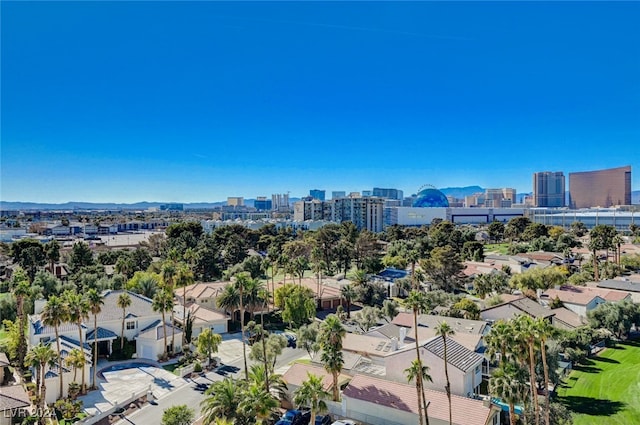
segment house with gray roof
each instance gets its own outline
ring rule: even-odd
[[[479,388],[482,382],[482,367],[484,360],[484,356],[465,347],[451,338],[447,338],[447,357],[448,371],[452,394],[464,396],[474,393],[479,393]],[[437,336],[420,345],[420,351],[422,362],[430,367],[429,373],[432,378],[432,382],[425,383],[425,387],[437,390],[442,390],[446,384],[446,379],[444,371],[444,340]],[[398,382],[406,382],[406,376],[404,372],[416,357],[415,347],[399,351],[385,358],[386,374],[386,379]]]
[[[490,307],[481,310],[480,315],[481,319],[492,323],[501,319],[506,321],[514,318],[519,315],[526,314],[533,318],[543,318],[551,323],[554,315],[553,311],[530,299],[524,296],[522,297]]]
[[[29,415],[29,411],[31,403],[29,396],[21,384],[16,385],[6,386],[0,386],[0,425],[11,425],[14,420],[18,423]]]

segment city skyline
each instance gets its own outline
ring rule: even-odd
[[[485,3],[439,2],[365,3],[137,2],[2,2],[2,101],[0,201],[47,202],[217,202],[232,196],[251,198],[289,192],[293,198],[308,195],[310,189],[352,192],[380,187],[401,189],[407,197],[427,183],[437,187],[515,188],[518,193],[532,193],[534,172],[574,173],[631,165],[631,190],[640,189],[640,35],[635,27],[640,15],[640,4],[629,2]]]

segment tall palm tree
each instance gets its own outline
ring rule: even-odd
[[[536,329],[538,338],[540,345],[541,356],[543,365],[545,396],[546,405],[545,414],[545,424],[550,425],[550,397],[548,387],[549,389],[549,369],[547,364],[546,349],[546,344],[547,338],[555,336],[555,328],[547,321],[542,318],[535,319],[534,325]]]
[[[53,366],[55,363],[55,357],[56,355],[49,345],[44,345],[41,343],[32,347],[25,357],[24,362],[25,366],[31,366],[37,368],[37,387],[39,385],[38,401],[40,412],[44,412],[44,409],[46,401],[46,384],[45,375],[47,366]],[[42,415],[41,423],[43,423],[45,415]],[[62,369],[59,369],[59,373],[62,374]]]
[[[13,287],[12,292],[16,299],[17,314],[17,318],[19,325],[19,341],[17,349],[17,359],[19,364],[23,364],[27,349],[26,336],[25,338],[26,318],[24,306],[25,301],[32,293],[28,277],[24,271],[20,268],[15,271],[13,279]]]
[[[410,292],[408,297],[403,302],[406,308],[411,309],[413,313],[414,327],[414,335],[416,355],[416,360],[418,364],[422,366],[422,363],[420,355],[420,344],[418,332],[418,315],[422,312],[427,310],[430,305],[425,293],[414,289]],[[422,374],[415,375],[416,381],[416,390],[418,393],[418,410],[420,423],[423,423],[423,414],[426,418],[427,410],[427,404],[424,395],[424,383],[422,378]]]
[[[419,377],[423,383],[426,381],[432,382],[432,379],[428,372],[429,370],[428,366],[423,366],[420,359],[414,359],[412,362],[410,367],[405,370],[408,382],[410,382]],[[424,406],[424,410],[425,424],[429,425],[429,420],[426,402],[423,401],[426,399],[424,392],[424,388],[420,389],[419,385],[416,385],[418,404],[420,407],[420,401],[422,398]]]
[[[162,270],[162,275],[164,286],[164,290],[168,290],[173,299],[174,295],[174,291],[176,283],[176,279],[178,272],[178,267],[174,261],[168,260],[163,263]],[[170,321],[172,325],[171,352],[173,352],[173,350],[175,339],[175,330],[174,323],[173,304],[172,306],[170,316]]]
[[[514,362],[510,361],[503,361],[499,367],[493,373],[489,381],[489,390],[490,394],[499,398],[509,405],[509,411],[510,425],[517,425],[518,421],[515,411],[515,404],[521,401],[521,395],[526,388],[525,379],[526,372]]]
[[[249,381],[254,384],[259,385],[263,384],[268,378],[269,382],[269,392],[277,396],[280,400],[284,400],[287,396],[286,392],[288,387],[282,378],[282,375],[274,373],[268,373],[268,371],[263,364],[257,363],[250,366],[249,377]]]
[[[351,317],[351,306],[352,300],[356,298],[356,293],[352,285],[348,284],[341,288],[341,297],[345,300],[347,307],[347,318],[350,319]]]
[[[186,332],[184,332],[184,328],[186,325],[186,288],[194,283],[194,274],[187,264],[182,264],[179,268],[177,274],[176,280],[177,286],[182,287],[182,295],[183,313],[182,317],[183,321],[182,346],[186,345]]]
[[[322,350],[321,361],[327,371],[332,374],[333,384],[333,401],[339,401],[339,394],[338,377],[344,364],[342,349],[342,342],[346,332],[339,318],[334,314],[330,314],[321,325],[319,334],[320,344]]]
[[[157,293],[154,297],[152,302],[152,306],[153,310],[161,312],[162,317],[163,333],[164,340],[163,359],[166,359],[168,356],[168,351],[167,347],[168,343],[167,337],[165,312],[166,312],[173,308],[173,293],[168,292],[165,288]]]
[[[450,425],[452,424],[451,395],[451,389],[448,371],[447,342],[447,338],[455,334],[454,330],[450,327],[446,321],[442,321],[436,328],[436,335],[442,337],[444,349],[444,367],[446,382],[446,387],[445,387],[447,395],[449,407],[449,421]]]
[[[498,320],[493,324],[489,333],[484,338],[488,348],[488,352],[491,356],[495,356],[498,352],[500,355],[501,363],[507,360],[507,358],[510,354],[511,348],[513,347],[514,329],[510,322],[507,322],[503,320]]]
[[[63,296],[68,306],[67,310],[69,322],[75,322],[78,328],[79,348],[84,352],[84,348],[82,332],[82,322],[88,318],[89,307],[87,302],[82,295],[69,290],[63,292]],[[81,393],[83,394],[86,392],[85,369],[83,366],[82,371]]]
[[[327,403],[324,401],[330,397],[329,392],[325,390],[322,377],[320,377],[309,372],[307,372],[307,379],[302,384],[294,393],[294,404],[298,406],[310,407],[310,423],[315,423],[316,414],[321,414],[327,410]]]
[[[92,288],[87,292],[86,297],[90,310],[93,315],[94,319],[94,340],[93,359],[92,382],[91,388],[96,390],[97,374],[98,345],[97,320],[97,316],[101,311],[101,307],[104,303],[102,294],[97,291],[98,290]]]
[[[65,364],[68,366],[73,368],[74,372],[73,382],[76,382],[77,378],[77,371],[79,368],[83,368],[86,363],[86,358],[82,349],[75,348],[70,351],[65,359]]]
[[[245,379],[248,379],[248,370],[246,350],[245,332],[244,317],[245,305],[245,301],[244,288],[250,279],[250,275],[245,272],[241,272],[236,275],[236,280],[235,285],[237,285],[239,296],[240,319],[243,350],[244,367],[245,375]]]
[[[525,345],[528,352],[529,368],[530,390],[531,402],[534,409],[535,423],[539,424],[539,414],[536,384],[535,361],[535,348],[538,342],[537,329],[532,318],[527,315],[518,315],[514,321],[514,324],[517,338]]]
[[[57,349],[57,364],[61,372],[62,369],[62,363],[60,342],[59,335],[59,326],[67,320],[67,305],[61,298],[55,295],[51,295],[47,301],[41,313],[41,319],[44,325],[53,327],[55,333]],[[63,395],[63,374],[59,372],[59,394]]]
[[[117,302],[117,306],[122,309],[122,315],[121,338],[120,350],[122,351],[124,347],[124,333],[126,313],[126,309],[132,304],[132,300],[128,292],[124,291],[118,297]]]

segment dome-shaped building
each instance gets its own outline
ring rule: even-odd
[[[449,203],[447,197],[439,190],[432,186],[425,186],[419,191],[415,200],[413,203],[413,207],[449,207]]]

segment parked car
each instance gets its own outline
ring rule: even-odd
[[[342,419],[340,420],[335,421],[330,425],[356,425],[358,424],[354,421],[349,419]]]
[[[331,425],[332,421],[331,416],[327,414],[328,415],[316,415],[315,420],[315,424],[313,425]]]
[[[276,331],[272,332],[277,335],[284,335],[287,340],[287,346],[289,347],[296,348],[297,344],[297,336],[293,333],[276,330]]]
[[[308,425],[310,421],[310,411],[303,411],[295,409],[286,411],[282,418],[276,422],[276,425]]]

